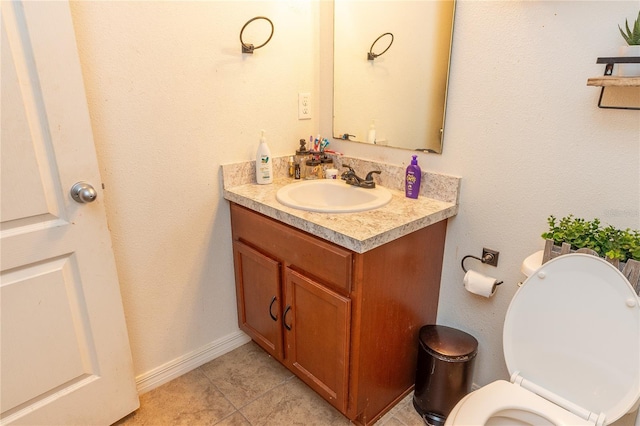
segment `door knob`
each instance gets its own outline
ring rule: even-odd
[[[71,187],[70,194],[75,201],[79,203],[88,203],[92,202],[97,198],[97,194],[93,186],[86,182],[77,182]]]

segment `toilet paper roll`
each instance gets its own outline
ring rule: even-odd
[[[465,275],[463,281],[465,289],[470,292],[487,298],[492,297],[496,290],[497,281],[495,278],[487,276],[473,270],[469,270]]]

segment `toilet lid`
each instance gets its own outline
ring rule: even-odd
[[[613,422],[628,412],[640,396],[640,300],[627,280],[616,268],[601,258],[585,254],[566,254],[546,263],[527,279],[515,295],[506,314],[503,338],[505,358],[510,374],[517,373],[528,381],[581,407],[594,413],[605,413],[607,423]]]

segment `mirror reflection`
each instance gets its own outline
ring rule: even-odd
[[[334,0],[334,91],[333,130],[335,138],[407,149],[441,153],[454,12],[456,0],[371,0]]]

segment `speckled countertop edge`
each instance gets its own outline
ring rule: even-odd
[[[363,253],[393,240],[457,214],[460,178],[452,176],[423,172],[423,182],[429,182],[421,188],[421,196],[417,199],[406,198],[403,191],[396,187],[399,179],[403,182],[403,169],[397,166],[366,162],[367,167],[362,167],[360,160],[342,157],[335,162],[341,167],[340,161],[350,164],[357,170],[382,169],[386,179],[377,179],[378,183],[392,192],[392,199],[387,205],[371,211],[352,213],[320,213],[303,211],[285,206],[276,200],[276,193],[283,186],[296,181],[292,178],[284,177],[275,178],[273,184],[261,185],[255,183],[254,161],[221,166],[224,186],[224,198],[267,216],[356,252]],[[274,176],[286,176],[287,157],[274,158]],[[424,188],[432,194],[423,195]],[[441,198],[433,198],[426,195],[434,195]],[[396,176],[399,169],[400,177]]]

